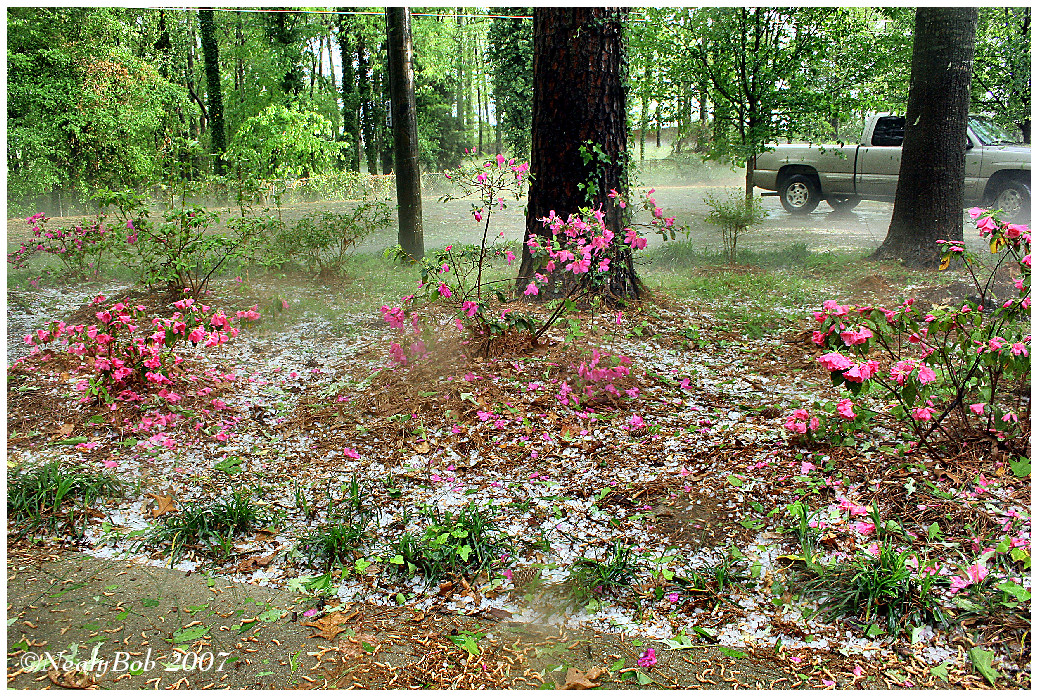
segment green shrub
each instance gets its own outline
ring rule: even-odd
[[[759,198],[751,198],[748,202],[743,192],[737,189],[728,189],[724,198],[719,198],[711,194],[706,197],[706,203],[712,209],[705,221],[716,225],[720,228],[724,253],[728,263],[734,264],[736,260],[738,238],[740,234],[766,218],[767,214]]]

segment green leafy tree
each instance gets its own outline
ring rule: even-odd
[[[1031,7],[980,7],[977,33],[972,92],[973,109],[989,112],[1004,125],[1013,125],[1020,129],[1025,143],[1030,143],[1031,117]]]
[[[239,170],[240,176],[250,176],[265,180],[306,178],[330,167],[342,145],[335,142],[331,122],[325,117],[314,112],[296,110],[282,105],[271,105],[262,112],[244,123],[233,136],[227,157]]]
[[[492,68],[492,79],[496,117],[512,155],[521,159],[526,157],[530,150],[530,138],[533,95],[533,29],[531,20],[517,18],[530,15],[530,8],[498,8],[498,13],[512,17],[492,19],[488,30],[486,55]]]

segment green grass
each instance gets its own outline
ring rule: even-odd
[[[78,534],[82,536],[87,520],[87,509],[106,498],[121,496],[124,485],[111,475],[90,472],[80,467],[52,461],[32,470],[17,469],[9,472],[7,484],[7,508],[9,520],[23,527],[23,534],[46,530],[56,534],[62,531],[77,535],[77,517],[78,521]]]
[[[206,504],[192,502],[185,504],[182,511],[165,515],[135,546],[133,551],[137,552],[149,546],[169,546],[170,566],[182,558],[187,547],[201,547],[221,558],[226,558],[233,545],[232,539],[236,535],[249,532],[269,522],[271,518],[252,502],[249,493],[236,492],[228,497]]]
[[[898,553],[887,544],[881,544],[877,556],[860,553],[850,560],[836,563],[824,569],[818,577],[808,582],[805,588],[809,593],[822,596],[822,610],[829,617],[850,616],[861,620],[867,626],[884,621],[888,632],[895,636],[909,625],[917,625],[929,622],[943,623],[947,618],[931,594],[932,575],[918,578],[905,562],[912,555],[908,552]]]
[[[355,551],[370,537],[370,525],[372,518],[372,511],[363,503],[366,496],[360,487],[356,475],[353,475],[350,484],[345,487],[346,497],[339,502],[339,506],[329,497],[329,520],[333,521],[301,539],[297,548],[310,564],[318,564],[328,568],[335,564],[353,560]],[[296,497],[298,502],[302,496],[297,490]],[[303,507],[309,510],[309,503]]]
[[[616,592],[617,589],[631,586],[640,567],[634,556],[632,548],[615,540],[604,558],[595,558],[581,557],[574,562],[566,580],[572,599],[579,603],[585,604]]]

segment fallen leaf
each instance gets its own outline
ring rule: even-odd
[[[485,614],[499,620],[506,619],[510,619],[513,615],[513,613],[504,609],[491,607],[485,610]]]
[[[59,427],[57,431],[58,435],[63,438],[67,438],[71,435],[75,428],[74,424],[68,423]]]
[[[561,689],[566,690],[576,690],[591,689],[599,687],[600,683],[594,682],[585,674],[579,670],[572,667],[568,669],[565,682]],[[596,676],[601,675],[601,671]]]
[[[254,539],[261,541],[265,541],[271,539],[275,536],[274,532],[268,529],[260,529],[255,533]]]
[[[454,584],[449,581],[445,581],[439,584],[438,595],[442,597],[446,597],[452,592]]]
[[[262,567],[266,567],[271,563],[277,553],[275,552],[265,556],[254,556],[244,560],[238,564],[237,569],[238,573],[246,573]]]
[[[178,512],[176,503],[171,495],[146,494],[156,502],[153,508],[151,504],[146,504],[142,507],[141,512],[150,517],[155,518],[168,513]]]
[[[70,671],[60,672],[52,668],[48,672],[48,676],[53,683],[58,686],[70,689],[88,689],[94,687],[96,683],[91,675],[84,671]]]
[[[302,625],[314,628],[313,636],[330,640],[334,639],[341,633],[347,630],[346,624],[349,619],[343,611],[336,611],[322,617],[314,621],[303,622]]]
[[[430,446],[428,441],[419,441],[417,442],[412,442],[411,446],[416,453],[423,454],[427,454],[430,450]]]

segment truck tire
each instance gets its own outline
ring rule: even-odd
[[[827,203],[837,212],[842,212],[849,211],[855,208],[862,200],[860,197],[848,196],[834,196],[827,199]]]
[[[1007,220],[1018,221],[1026,220],[1030,215],[1030,189],[1027,183],[1017,180],[1007,180],[996,191],[993,202],[993,207],[1002,210],[1003,217]]]
[[[807,214],[815,210],[821,200],[821,196],[816,184],[811,177],[801,174],[793,174],[783,181],[779,191],[780,202],[785,210],[793,215]]]

